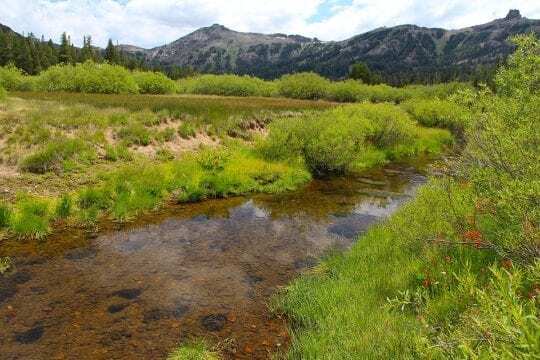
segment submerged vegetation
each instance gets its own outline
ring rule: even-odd
[[[332,256],[322,262],[316,270],[293,282],[273,303],[274,308],[287,314],[293,327],[293,341],[288,357],[296,359],[393,358],[535,358],[540,351],[539,221],[540,177],[540,94],[537,87],[540,70],[540,42],[532,36],[516,38],[517,51],[496,75],[497,91],[463,92],[456,101],[467,110],[460,110],[454,103],[425,101],[403,104],[419,123],[456,129],[456,125],[464,128],[466,145],[460,157],[448,167],[447,174],[423,187],[417,197],[386,222],[372,229],[356,243],[350,251]]]

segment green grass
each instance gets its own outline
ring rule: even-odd
[[[182,345],[170,354],[167,358],[167,360],[220,360],[219,353],[209,350],[206,344],[201,341],[200,341]]]

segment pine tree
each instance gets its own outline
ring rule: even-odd
[[[80,62],[84,62],[90,60],[94,61],[95,60],[94,51],[92,47],[92,42],[91,37],[89,34],[88,36],[84,36],[83,41],[83,46],[81,50]]]
[[[104,56],[105,60],[111,64],[118,64],[120,59],[119,60],[119,55],[117,49],[114,45],[112,39],[109,39],[108,44],[105,50],[105,54]]]
[[[59,62],[64,64],[68,64],[72,62],[73,60],[72,56],[72,52],[70,44],[70,40],[66,32],[64,32],[61,37],[60,47],[59,52]]]

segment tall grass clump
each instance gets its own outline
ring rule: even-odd
[[[118,65],[112,65],[104,63],[96,63],[88,61],[84,63],[79,63],[75,65],[67,64],[56,65],[51,67],[40,74],[37,79],[37,88],[42,91],[56,91],[113,94],[131,94],[138,93],[139,88],[130,71],[123,67]]]
[[[272,96],[275,92],[275,87],[273,83],[262,80],[258,78],[249,76],[227,75],[216,75],[209,74],[182,80],[179,81],[180,91],[186,93],[225,96],[238,96],[242,97],[251,96]]]
[[[51,232],[50,223],[52,217],[51,204],[49,200],[47,199],[31,196],[23,196],[16,201],[11,219],[9,228],[16,236],[26,238],[41,239]]]
[[[139,89],[139,93],[144,94],[171,94],[176,92],[176,83],[172,80],[162,73],[156,72],[147,72],[137,71],[133,73],[133,78]]]
[[[57,172],[65,169],[68,161],[73,159],[87,164],[93,161],[96,157],[95,150],[88,144],[82,140],[78,139],[61,138],[48,142],[39,149],[33,152],[22,159],[19,166],[22,171],[41,174],[48,172]]]
[[[285,75],[277,81],[277,85],[278,93],[282,96],[297,99],[316,100],[326,98],[328,95],[331,82],[318,74],[312,73],[299,73],[297,74]]]
[[[540,132],[540,91],[537,84],[540,71],[540,41],[530,35],[515,38],[516,52],[496,75],[497,93],[484,89],[467,100],[472,121],[465,125],[465,147],[462,154],[441,179],[433,179],[419,190],[417,197],[405,205],[387,221],[371,229],[347,252],[330,256],[314,271],[293,282],[273,303],[274,308],[287,314],[294,327],[290,358],[322,359],[363,358],[489,359],[534,359],[540,351],[539,321],[540,237],[539,225]]]
[[[5,100],[7,96],[7,92],[1,85],[0,87],[0,101]]]
[[[218,353],[209,349],[207,344],[202,341],[197,341],[186,344],[181,345],[170,354],[168,355],[167,360],[219,360],[220,358]]]

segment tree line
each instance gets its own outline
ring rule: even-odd
[[[175,66],[162,67],[149,63],[143,58],[124,52],[109,39],[106,49],[101,49],[93,45],[92,36],[84,36],[82,47],[76,47],[71,40],[70,36],[65,32],[61,35],[59,44],[54,43],[52,39],[46,40],[43,36],[38,38],[30,32],[26,37],[7,29],[0,29],[0,66],[13,65],[30,75],[36,75],[53,65],[81,63],[90,60],[98,63],[105,62],[112,64],[121,65],[132,70],[149,70],[160,71],[175,79],[195,74],[192,69]]]

